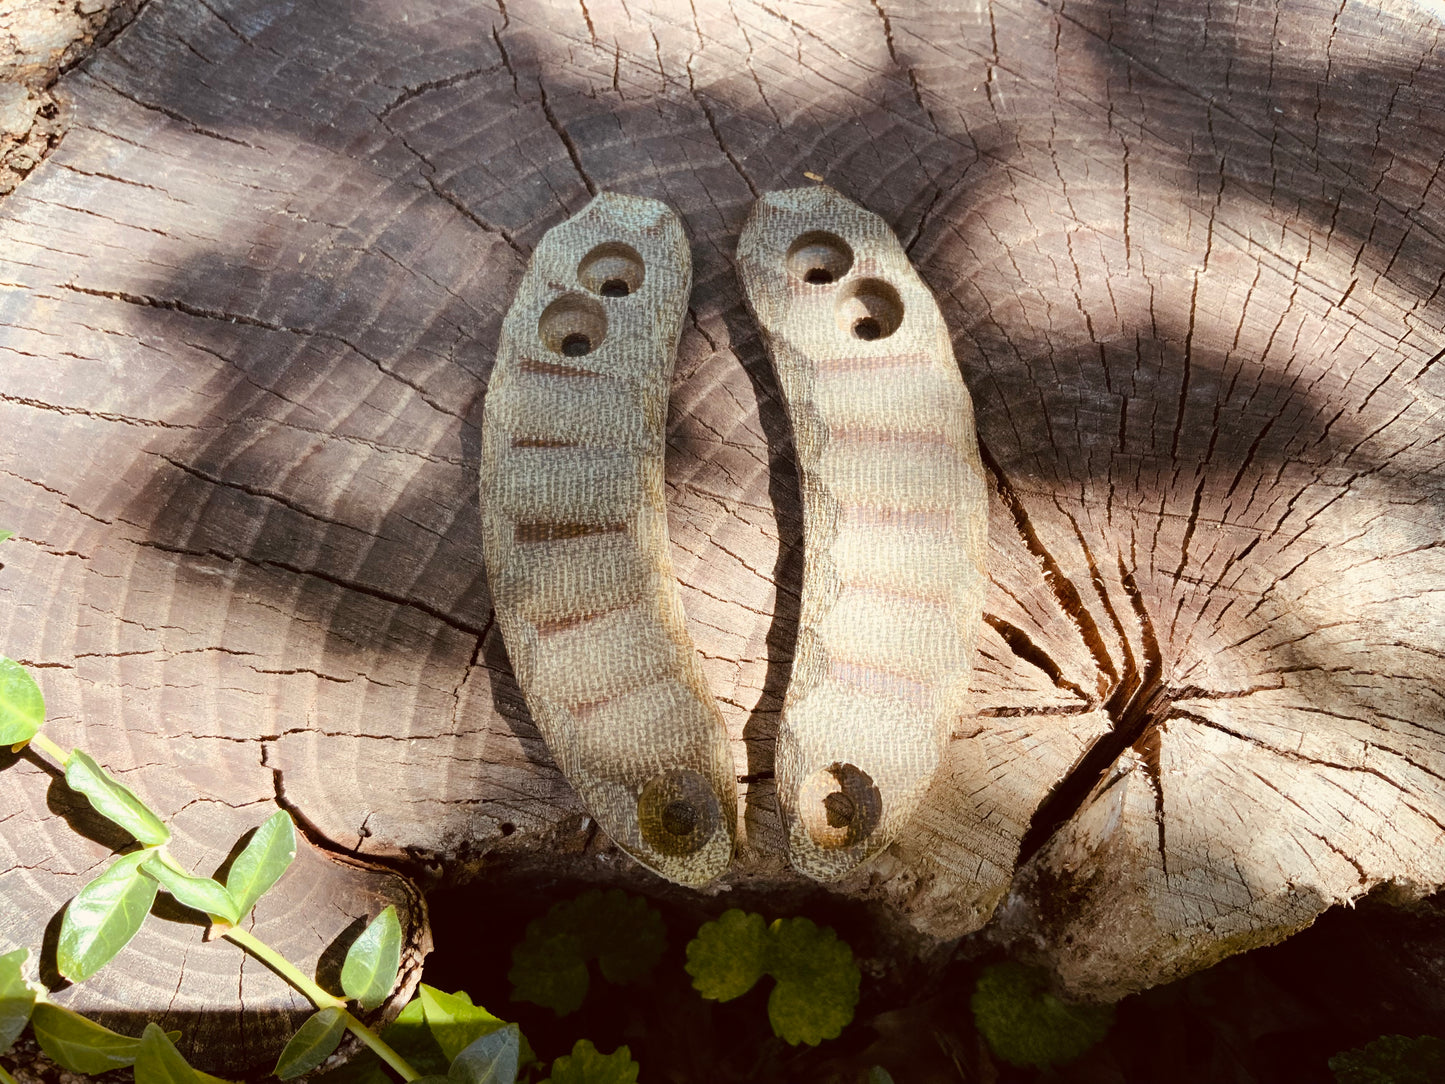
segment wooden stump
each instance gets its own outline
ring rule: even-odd
[[[693,635],[733,736],[748,840],[731,879],[765,889],[798,883],[786,868],[770,793],[771,739],[788,674],[801,565],[798,485],[784,413],[731,263],[739,229],[757,193],[822,178],[890,221],[940,300],[974,404],[991,488],[991,572],[974,699],[924,811],[899,845],[835,890],[891,907],[901,926],[950,939],[989,921],[1046,960],[1075,994],[1116,997],[1281,937],[1387,880],[1421,893],[1445,885],[1445,578],[1439,570],[1445,387],[1445,85],[1439,16],[1411,3],[1153,5],[1015,0],[960,5],[547,2],[398,4],[153,0],[123,34],[58,84],[72,123],[55,152],[0,205],[0,526],[16,530],[0,574],[0,650],[36,669],[50,703],[54,738],[84,745],[177,824],[177,852],[208,872],[239,833],[282,804],[323,850],[454,881],[531,856],[577,852],[571,868],[648,891],[658,882],[596,837],[533,730],[494,628],[478,544],[477,425],[501,318],[539,235],[605,188],[667,200],[693,240],[695,285],[672,393],[668,468],[672,554]],[[182,926],[159,925],[103,975],[64,994],[77,1007],[208,1014],[203,1048],[263,1063],[279,1033],[259,1012],[298,1008],[281,983]],[[0,948],[34,944],[110,842],[79,837],[47,806],[62,801],[48,775],[26,758],[0,773]],[[402,878],[326,861],[289,880],[256,928],[311,959],[354,918],[411,893]]]

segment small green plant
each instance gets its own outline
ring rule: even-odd
[[[1074,1060],[1102,1039],[1114,1023],[1113,1005],[1068,1004],[1048,991],[1046,974],[1011,961],[986,967],[980,975],[970,1002],[976,1026],[996,1055],[1014,1066],[1048,1068]]]
[[[806,918],[779,919],[768,925],[761,915],[732,908],[715,921],[705,923],[687,947],[687,971],[702,997],[723,1002],[745,995],[765,974],[773,976],[776,984],[769,997],[768,1014],[774,1033],[789,1043],[816,1045],[824,1039],[836,1038],[852,1019],[858,999],[861,975],[850,947],[830,928],[818,926]]]
[[[604,979],[622,986],[639,980],[654,968],[666,949],[665,929],[661,915],[644,900],[614,889],[606,892],[595,890],[553,906],[546,915],[528,924],[524,939],[514,950],[509,978],[513,985],[512,998],[551,1008],[561,1017],[580,1009],[590,985],[589,963],[595,961]]]
[[[222,881],[192,874],[169,855],[170,829],[143,801],[82,749],[64,750],[43,734],[45,701],[35,680],[17,663],[0,655],[0,743],[17,751],[28,746],[63,768],[66,784],[136,840],[67,904],[57,942],[56,963],[62,977],[80,983],[108,964],[138,932],[160,890],[207,917],[212,932],[261,960],[314,1003],[316,1009],[287,1044],[273,1072],[285,1081],[320,1068],[349,1030],[369,1049],[326,1077],[333,1084],[390,1084],[393,1077],[430,1084],[512,1084],[538,1069],[535,1056],[518,1028],[474,1004],[465,992],[450,994],[423,985],[393,1024],[377,1034],[352,1012],[379,1008],[398,982],[403,937],[395,908],[385,907],[348,948],[340,973],[341,997],[324,989],[240,923],[289,868],[298,847],[290,814],[279,811],[257,827]],[[27,948],[0,955],[0,1053],[30,1025],[44,1054],[69,1071],[89,1075],[132,1066],[138,1084],[225,1084],[189,1065],[174,1043],[179,1036],[150,1023],[139,1038],[116,1033],[50,1001],[45,986],[26,978]],[[662,950],[660,917],[641,901],[610,892],[587,918],[565,915],[555,923],[572,950],[597,959],[605,976],[622,982],[651,967]],[[635,1084],[639,1070],[626,1047],[605,1055],[583,1040],[552,1064],[550,1080],[556,1084]],[[607,948],[587,924],[605,915],[639,941],[626,954]],[[0,1084],[15,1084],[1,1068]]]
[[[1430,1035],[1411,1038],[1401,1035],[1390,1035],[1333,1056],[1328,1063],[1339,1084],[1438,1084],[1445,1079],[1445,1039]]]

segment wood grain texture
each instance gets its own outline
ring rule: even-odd
[[[558,765],[603,831],[645,866],[680,884],[705,884],[726,871],[734,851],[738,794],[727,731],[688,633],[668,548],[663,457],[668,389],[693,279],[687,241],[676,215],[658,201],[602,192],[577,215],[546,232],[533,254],[503,325],[483,420],[480,484],[483,544],[497,619],[528,707]]]
[[[75,120],[54,153],[0,204],[0,508],[17,537],[0,552],[0,650],[37,667],[61,742],[82,743],[164,813],[215,811],[223,822],[177,835],[181,855],[198,865],[280,802],[301,814],[312,840],[425,877],[498,876],[528,855],[601,882],[660,885],[591,828],[528,715],[493,624],[475,500],[482,401],[504,314],[539,238],[605,189],[665,200],[691,237],[695,286],[670,395],[666,464],[670,551],[693,639],[747,778],[740,858],[728,884],[793,888],[775,807],[772,751],[795,644],[803,554],[798,474],[784,407],[736,278],[735,243],[758,193],[805,184],[810,171],[887,221],[938,300],[973,404],[989,487],[990,574],[970,699],[919,814],[893,847],[833,887],[942,938],[979,928],[992,915],[1084,992],[1134,990],[1274,938],[1385,881],[1438,887],[1445,762],[1445,626],[1438,558],[1445,493],[1445,194],[1441,22],[1417,4],[998,0],[945,5],[842,1],[823,10],[696,0],[695,10],[641,0],[517,4],[152,0],[126,32],[56,86]],[[0,773],[0,898],[26,902],[5,938],[32,945],[96,857],[49,829],[48,776],[19,764]],[[238,972],[211,948],[190,952],[176,1009],[235,1008]],[[158,944],[144,950],[136,1007],[171,1003]]]
[[[835,880],[893,842],[922,803],[957,723],[967,710],[968,684],[985,584],[987,500],[970,405],[938,306],[885,222],[831,189],[818,186],[765,194],[753,208],[738,244],[739,274],[768,350],[790,418],[801,481],[805,559],[794,661],[777,740],[777,790],[792,866],[813,878]]]

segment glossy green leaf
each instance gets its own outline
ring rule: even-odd
[[[341,970],[341,985],[346,996],[355,999],[364,1010],[380,1006],[395,985],[399,971],[402,934],[394,906],[389,906],[371,922],[348,950]]]
[[[289,1080],[315,1069],[336,1050],[345,1032],[347,1015],[343,1009],[333,1007],[320,1010],[313,1014],[290,1039],[280,1056],[273,1073],[282,1080]]]
[[[223,885],[211,878],[202,877],[180,871],[167,864],[159,853],[150,856],[142,865],[143,872],[152,877],[181,904],[208,915],[214,915],[234,925],[241,919],[233,897]]]
[[[134,1064],[135,1084],[227,1084],[218,1078],[195,1069],[189,1065],[166,1033],[155,1023],[147,1023],[139,1044],[140,1048]]]
[[[140,928],[159,888],[156,881],[140,872],[139,867],[149,856],[149,851],[142,850],[118,858],[100,875],[88,884],[71,900],[64,913],[57,948],[57,962],[60,975],[75,982],[87,979],[113,958],[132,938]]]
[[[423,1007],[427,1027],[449,1062],[454,1059],[475,1040],[502,1028],[507,1023],[483,1008],[474,1005],[466,993],[448,994],[424,984],[419,988],[418,999]]]
[[[686,948],[686,971],[692,978],[694,987],[705,999],[729,1001],[746,993],[767,972],[770,936],[762,915],[731,908],[715,921],[703,924],[696,937]]]
[[[164,823],[127,787],[117,780],[86,753],[77,749],[72,751],[66,763],[66,782],[70,788],[86,796],[90,803],[99,813],[123,828],[141,842],[148,845],[162,845],[169,841],[170,834]]]
[[[0,1084],[17,1084],[14,1078],[5,1070],[3,1066],[0,1066]]]
[[[114,1032],[70,1010],[48,1003],[35,1005],[31,1023],[35,1037],[45,1055],[66,1069],[79,1074],[93,1075],[133,1065],[140,1050],[140,1039]]]
[[[1413,1038],[1402,1035],[1386,1035],[1354,1049],[1343,1052],[1329,1059],[1328,1064],[1339,1084],[1436,1084],[1445,1079],[1445,1039],[1430,1035]]]
[[[564,1055],[554,1060],[550,1080],[551,1084],[636,1084],[641,1066],[631,1059],[628,1046],[621,1046],[611,1054],[600,1054],[589,1040],[580,1040],[575,1044],[571,1055]]]
[[[395,1020],[382,1031],[381,1038],[419,1073],[445,1075],[451,1060],[442,1050],[426,1023],[423,1001],[417,996],[404,1007]],[[366,1050],[353,1060],[375,1055]]]
[[[40,730],[44,722],[45,706],[40,689],[29,673],[17,663],[0,655],[0,745],[11,745],[28,741]]]
[[[0,956],[0,1053],[8,1048],[24,1029],[34,1008],[36,996],[35,990],[24,980],[23,967],[29,955],[28,949],[20,949]]]
[[[239,919],[247,914],[266,891],[272,887],[290,865],[296,854],[295,826],[286,810],[280,810],[260,825],[246,846],[231,864],[225,886],[235,902]]]
[[[1045,1069],[1074,1060],[1106,1035],[1114,1019],[1113,1005],[1068,1004],[1049,991],[1047,974],[1010,961],[985,968],[979,977],[970,1002],[976,1026],[997,1056],[1015,1066]]]
[[[497,1030],[480,1037],[461,1051],[453,1061],[447,1075],[454,1084],[514,1084],[519,1070],[520,1058],[520,1032],[516,1024],[509,1024]]]

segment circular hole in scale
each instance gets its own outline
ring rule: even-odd
[[[810,231],[799,236],[788,249],[784,262],[790,273],[811,285],[827,285],[844,277],[854,264],[854,253],[846,241],[834,234],[824,231]]]
[[[882,814],[882,796],[870,775],[850,763],[836,763],[809,776],[800,787],[798,798],[798,815],[809,837],[822,850],[833,850],[854,844],[865,839],[876,829]]]
[[[591,249],[580,261],[577,270],[578,280],[583,287],[595,294],[609,298],[625,297],[641,288],[645,277],[644,261],[634,248],[620,242],[606,242]]]
[[[550,303],[542,313],[538,322],[538,334],[545,346],[554,353],[573,358],[585,356],[596,351],[602,346],[607,334],[607,319],[601,303],[582,294],[563,294]]]
[[[643,842],[656,852],[673,858],[696,853],[711,839],[721,823],[721,815],[716,798],[705,777],[696,771],[679,769],[656,776],[643,787],[638,799],[638,823]]]
[[[662,827],[674,836],[688,836],[695,828],[698,817],[695,809],[685,800],[673,800],[663,810],[661,815]]]
[[[839,328],[860,340],[872,341],[890,337],[901,325],[904,314],[903,303],[896,289],[888,283],[878,279],[863,279],[848,284],[839,294],[836,313]]]

